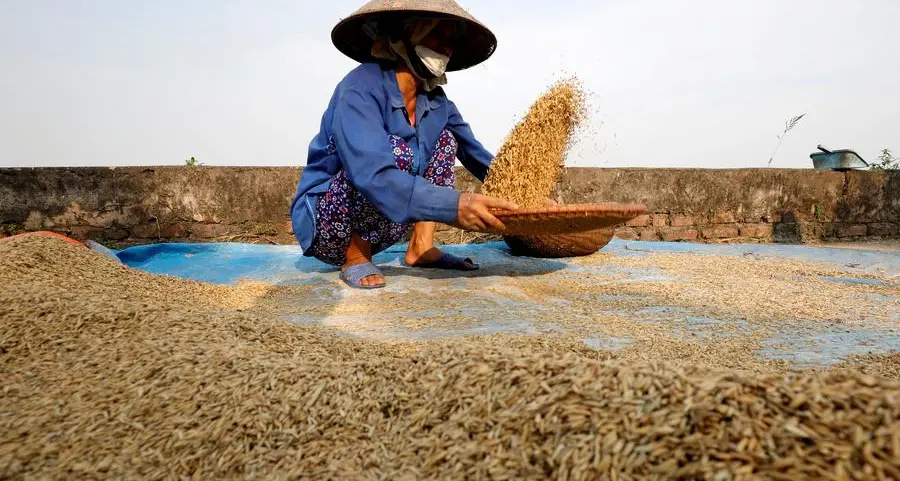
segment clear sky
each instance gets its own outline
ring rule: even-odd
[[[900,151],[900,0],[460,0],[461,4],[494,30],[500,42],[496,54],[484,65],[450,75],[446,90],[486,146],[494,152],[529,105],[555,79],[565,73],[578,75],[593,93],[592,124],[568,159],[568,165],[699,167],[765,167],[787,118],[803,113],[807,116],[786,136],[773,167],[810,167],[809,154],[821,143],[833,149],[852,148],[872,162],[883,147]],[[210,165],[304,165],[307,146],[336,83],[355,65],[330,45],[330,29],[364,2],[349,0],[0,0],[0,166],[181,164],[190,156]]]

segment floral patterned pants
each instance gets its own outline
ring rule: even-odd
[[[328,190],[318,200],[316,214],[316,236],[310,248],[310,255],[332,266],[342,266],[346,261],[346,252],[353,232],[371,244],[372,256],[383,251],[400,241],[410,228],[409,224],[393,223],[374,207],[349,181],[342,169],[332,180]],[[454,183],[454,166],[458,145],[456,140],[450,131],[445,129],[441,133],[423,176],[428,181],[438,186],[452,187]],[[413,169],[413,151],[403,139],[393,134],[389,137],[397,167],[408,172]]]

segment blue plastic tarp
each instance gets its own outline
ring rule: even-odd
[[[332,272],[336,269],[313,258],[303,256],[297,245],[280,246],[233,243],[166,243],[132,247],[122,250],[109,252],[128,266],[159,274],[164,274],[217,284],[232,284],[241,279],[277,283],[288,279]],[[878,271],[882,276],[893,277],[900,275],[900,253],[794,245],[759,244],[715,245],[670,242],[644,242],[615,239],[602,251],[625,256],[644,256],[650,253],[689,253],[732,256],[754,256],[760,258],[778,258],[818,262],[845,267],[853,267],[855,271],[868,272]],[[518,267],[526,269],[538,264],[553,264],[560,268],[575,268],[566,260],[549,260],[512,257],[504,243],[441,246],[446,250],[457,255],[471,256],[483,265],[501,263],[509,267],[512,276]],[[398,245],[376,256],[375,263],[400,266],[406,245]]]
[[[281,316],[288,322],[324,324],[347,335],[380,339],[425,339],[452,336],[500,333],[543,333],[567,330],[547,320],[567,309],[584,294],[575,293],[568,299],[524,292],[509,277],[539,276],[540,282],[553,283],[566,279],[607,284],[673,280],[668,272],[650,266],[636,267],[614,262],[587,263],[564,259],[537,259],[512,256],[504,243],[440,246],[450,253],[474,258],[483,268],[473,272],[442,271],[407,268],[402,262],[406,245],[395,246],[374,259],[389,279],[383,291],[360,291],[347,288],[337,278],[337,269],[303,255],[297,245],[282,246],[229,243],[170,243],[139,246],[117,251],[91,246],[131,267],[151,272],[218,284],[234,284],[240,280],[256,281],[279,285],[309,284],[312,289],[305,298],[282,297]],[[811,261],[834,265],[840,271],[854,274],[871,273],[888,278],[900,276],[900,254],[895,252],[774,244],[717,245],[614,240],[602,252],[624,257],[643,257],[655,253],[677,253]],[[784,319],[784,330],[763,341],[759,356],[786,359],[797,365],[833,364],[846,355],[893,351],[900,348],[900,331],[868,326],[864,319],[854,320],[852,331],[839,324],[827,323],[797,331],[793,319]],[[697,340],[713,332],[724,333],[723,325],[733,324],[738,333],[747,327],[742,319],[713,319],[638,293],[630,296],[649,301],[652,305],[638,309],[595,312],[644,322],[668,325],[674,335]],[[373,295],[403,296],[428,300],[411,307],[408,303],[394,311],[384,305],[364,315],[328,312],[330,306],[346,305],[359,307],[368,303]],[[583,339],[588,346],[615,350],[632,342],[628,336],[603,336]],[[886,281],[850,275],[824,278],[829,281],[884,285]],[[414,330],[394,321],[397,317],[411,319],[436,319],[436,325]],[[457,315],[478,321],[461,327],[442,327],[439,320]],[[897,303],[896,294],[867,294],[878,302]],[[888,321],[900,322],[900,313],[888,313]],[[628,288],[620,295],[609,295],[610,299],[627,299]],[[308,302],[315,302],[321,309],[309,311]],[[535,323],[535,316],[546,319]]]

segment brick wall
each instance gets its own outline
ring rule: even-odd
[[[569,168],[553,196],[559,203],[614,202],[637,202],[647,205],[648,213],[618,228],[617,236],[628,239],[709,242],[813,242],[822,240],[900,238],[900,172],[837,172],[806,169],[626,169]],[[80,239],[93,239],[115,246],[164,241],[226,241],[294,243],[288,211],[301,170],[297,168],[205,167],[130,167],[126,168],[56,168],[0,169],[0,236],[31,230],[52,230]],[[439,237],[448,242],[492,240],[493,236],[475,236],[444,227]],[[456,187],[468,191],[478,191],[479,183],[460,169]]]
[[[569,169],[557,191],[557,201],[571,203],[606,200],[645,203],[648,209],[647,215],[635,219],[618,229],[617,236],[627,239],[714,242],[805,242],[894,238],[900,236],[900,171],[881,172],[869,171],[836,172],[807,169],[609,169],[600,173],[587,169]]]

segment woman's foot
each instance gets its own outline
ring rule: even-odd
[[[436,262],[440,259],[442,252],[434,247],[434,234],[436,227],[435,222],[419,222],[414,225],[413,231],[405,258],[405,263],[410,266],[414,266],[418,264],[427,264]]]
[[[407,266],[418,267],[435,267],[447,269],[466,270],[473,270],[479,267],[469,259],[462,259],[444,253],[434,246],[434,235],[436,224],[432,222],[420,222],[415,225],[404,260]]]
[[[371,244],[362,239],[358,234],[354,233],[351,236],[351,240],[346,252],[346,260],[344,264],[341,268],[342,272],[353,266],[372,262],[371,248]],[[374,274],[361,279],[359,284],[368,287],[376,287],[385,285],[385,279],[383,275],[378,274]]]
[[[413,266],[428,264],[438,262],[443,254],[443,252],[433,246],[424,250],[420,249],[414,249],[411,245],[405,256],[405,261],[406,265]]]

